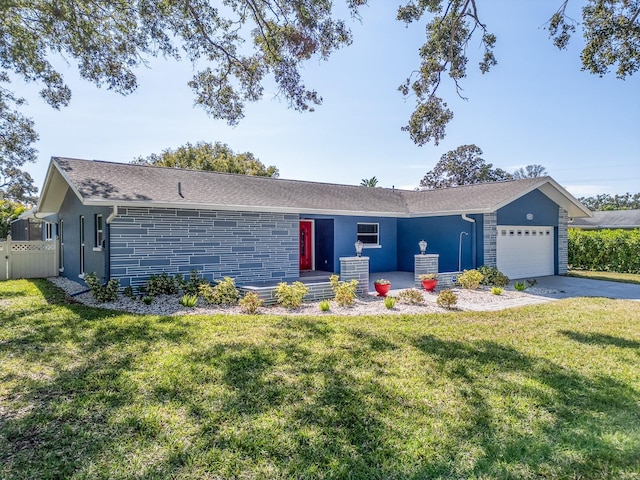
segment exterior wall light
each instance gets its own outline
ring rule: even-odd
[[[355,245],[356,254],[359,258],[361,256],[363,247],[363,242],[359,240],[357,240],[354,245]]]
[[[418,242],[420,250],[420,254],[424,255],[426,252],[427,246],[427,242],[424,240],[420,240],[422,241]]]
[[[527,213],[526,215],[526,219],[530,221],[533,220],[534,216],[532,213]]]

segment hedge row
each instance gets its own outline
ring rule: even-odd
[[[571,268],[600,271],[608,271],[622,273],[640,273],[640,229],[630,230],[599,230],[595,231],[575,229],[569,229],[568,236],[568,263]]]

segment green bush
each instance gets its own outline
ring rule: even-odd
[[[208,285],[209,281],[203,277],[200,276],[198,271],[199,270],[195,269],[190,271],[189,279],[185,279],[182,275],[178,274],[175,276],[177,284],[181,291],[185,294],[192,295],[198,295],[200,285]]]
[[[494,267],[484,265],[478,268],[478,270],[483,276],[481,283],[483,285],[499,287],[506,287],[509,283],[509,278],[501,272],[495,267]]]
[[[350,306],[354,304],[356,297],[356,289],[358,284],[357,280],[353,279],[348,282],[340,282],[338,275],[332,275],[330,278],[330,282],[335,295],[335,301],[340,306]]]
[[[145,294],[149,296],[155,296],[163,294],[170,295],[178,294],[179,290],[177,279],[165,272],[161,274],[154,274],[150,276],[144,288]]]
[[[386,296],[384,299],[384,304],[387,309],[391,309],[394,308],[396,302],[395,298],[390,296]]]
[[[223,280],[217,280],[216,285],[212,287],[210,284],[200,284],[198,292],[208,304],[223,305],[234,305],[238,303],[240,295],[233,279],[229,277],[224,277]]]
[[[478,270],[473,269],[471,270],[464,270],[462,274],[458,276],[458,282],[463,288],[473,290],[478,289],[479,286],[484,277]]]
[[[448,309],[453,309],[457,303],[457,297],[453,291],[449,289],[441,291],[437,298],[436,302],[440,307]]]
[[[85,274],[84,279],[85,282],[89,288],[94,298],[99,302],[103,303],[117,300],[120,287],[120,283],[118,279],[110,279],[104,286],[95,272]]]
[[[128,298],[133,299],[135,298],[134,291],[132,286],[128,286],[124,288],[122,292],[122,295]]]
[[[422,292],[416,289],[407,289],[403,290],[397,294],[397,300],[403,303],[416,304],[423,303],[424,299]]]
[[[330,304],[329,300],[323,300],[319,302],[319,310],[323,312],[326,312],[330,311]]]
[[[142,300],[147,305],[151,305],[153,302],[153,298],[155,297],[149,296],[144,296]]]
[[[198,297],[195,295],[186,294],[180,299],[180,304],[186,307],[192,308],[196,305]]]
[[[520,291],[524,291],[527,287],[527,285],[523,282],[516,282],[514,285],[515,290]]]
[[[265,303],[259,296],[256,292],[247,292],[243,298],[238,301],[239,305],[242,311],[247,314],[255,314],[259,308]]]
[[[568,262],[571,268],[589,270],[639,274],[640,272],[640,229],[630,230],[603,230],[595,231],[575,229],[571,228],[568,232]]]
[[[279,283],[276,288],[275,293],[278,303],[287,308],[298,308],[301,306],[304,296],[308,293],[308,289],[302,282],[297,281],[290,285],[285,282]]]
[[[497,295],[498,296],[502,294],[503,293],[503,289],[500,287],[492,287],[491,292],[493,295]]]

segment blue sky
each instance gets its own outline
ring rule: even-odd
[[[353,22],[354,44],[334,54],[328,62],[312,61],[303,67],[305,82],[321,94],[325,102],[312,113],[300,113],[287,109],[286,103],[276,97],[274,87],[267,82],[265,99],[247,107],[245,119],[236,128],[212,119],[193,104],[193,96],[186,84],[194,73],[191,64],[152,59],[149,69],[139,70],[139,90],[126,98],[79,79],[72,66],[62,71],[73,92],[72,105],[56,112],[37,97],[37,86],[14,83],[13,88],[30,101],[24,112],[35,120],[40,137],[38,163],[24,166],[41,188],[51,155],[124,162],[192,141],[225,142],[236,152],[252,151],[264,164],[278,166],[282,178],[351,184],[359,184],[361,179],[376,176],[383,187],[414,188],[445,152],[464,144],[477,144],[484,152],[484,160],[509,171],[531,164],[543,164],[551,176],[576,196],[640,192],[640,74],[623,81],[612,75],[602,78],[580,71],[581,33],[576,34],[568,51],[557,51],[543,26],[556,7],[555,2],[521,1],[478,2],[482,19],[497,36],[496,55],[499,64],[484,76],[475,68],[482,52],[477,38],[469,46],[469,77],[462,83],[468,102],[457,98],[450,85],[443,85],[446,99],[455,116],[441,145],[416,146],[401,129],[414,108],[413,100],[405,101],[396,88],[420,64],[417,52],[424,39],[424,25],[405,26],[394,19],[397,2],[374,2],[362,11],[362,22]]]

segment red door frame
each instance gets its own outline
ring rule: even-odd
[[[301,271],[306,270],[314,270],[314,243],[313,239],[314,229],[314,224],[313,220],[305,219],[306,220],[300,219],[299,236],[299,268]]]

